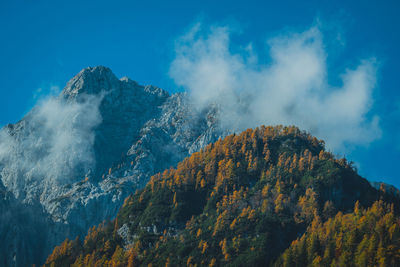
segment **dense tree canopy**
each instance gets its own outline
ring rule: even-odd
[[[319,217],[316,217],[307,231],[301,238],[296,239],[277,261],[276,266],[389,266],[400,266],[400,218],[394,214],[394,209],[393,205],[386,204],[381,201],[377,201],[369,209],[362,209],[357,201],[353,212],[348,214],[344,214],[340,212],[334,217],[329,219],[323,224]]]
[[[352,164],[343,159],[337,159],[324,149],[324,142],[294,127],[263,127],[250,129],[238,135],[233,134],[210,145],[181,162],[175,169],[169,169],[153,176],[147,186],[126,199],[115,220],[92,228],[83,242],[67,240],[55,249],[46,262],[46,266],[149,266],[191,266],[244,265],[263,266],[273,264],[277,259],[279,263],[290,264],[298,245],[303,242],[305,247],[311,246],[310,254],[298,254],[307,259],[296,263],[303,265],[313,263],[319,257],[326,262],[324,255],[314,251],[314,247],[330,246],[330,242],[338,242],[339,232],[322,245],[313,239],[309,241],[308,232],[300,239],[296,239],[312,227],[322,230],[325,224],[348,219],[344,213],[353,211],[355,203],[359,213],[366,214],[373,211],[360,210],[359,206],[369,207],[377,200],[393,203],[391,225],[397,225],[393,233],[397,237],[398,222],[397,218],[398,198],[373,188],[366,180],[358,176]],[[342,256],[338,254],[329,255],[329,262],[339,262]],[[371,207],[386,210],[380,202]],[[391,239],[381,246],[391,245],[398,246]],[[376,234],[378,249],[381,233]],[[387,264],[391,264],[392,258],[387,257]],[[357,247],[347,253],[356,253]],[[343,250],[348,249],[348,245],[342,245]],[[340,231],[334,227],[333,232]],[[291,245],[290,249],[280,256]]]

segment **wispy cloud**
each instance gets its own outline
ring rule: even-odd
[[[198,22],[193,28],[176,41],[176,55],[170,67],[170,75],[176,83],[186,89],[200,109],[211,103],[217,103],[221,108],[221,120],[225,127],[236,130],[240,130],[265,124],[273,124],[296,125],[326,140],[328,147],[338,152],[345,152],[352,145],[366,145],[380,136],[379,117],[370,113],[373,102],[372,94],[376,84],[376,64],[374,58],[360,60],[358,66],[344,70],[341,74],[329,73],[329,75],[340,75],[342,83],[339,87],[333,86],[328,83],[327,53],[323,41],[323,34],[317,25],[303,32],[287,33],[268,40],[265,47],[269,53],[269,59],[264,62],[250,44],[244,48],[231,42],[231,29],[227,26],[216,26],[206,27]]]
[[[0,174],[5,185],[10,188],[21,189],[18,183],[24,183],[30,180],[43,182],[47,181],[62,182],[70,182],[74,179],[83,177],[76,177],[76,173],[83,173],[94,167],[95,161],[93,146],[95,137],[94,132],[95,128],[102,120],[99,108],[103,95],[82,96],[81,101],[67,101],[58,97],[49,97],[40,101],[19,125],[20,129],[8,131],[7,126],[0,131],[0,162],[5,165]]]

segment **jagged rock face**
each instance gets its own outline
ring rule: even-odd
[[[142,86],[127,78],[118,79],[108,68],[102,67],[86,68],[70,80],[58,98],[49,100],[35,108],[18,123],[4,127],[0,132],[0,182],[1,187],[0,214],[16,210],[19,216],[2,216],[0,220],[0,251],[1,265],[10,266],[26,266],[32,263],[40,264],[49,253],[50,249],[67,237],[72,238],[78,235],[85,235],[89,227],[115,216],[124,199],[138,188],[143,187],[154,173],[174,165],[185,157],[226,134],[218,127],[217,116],[217,108],[211,106],[208,110],[196,111],[185,94],[170,95],[162,89],[152,86]]]
[[[102,120],[101,124],[95,129],[95,136],[94,149],[96,160],[95,176],[97,176],[106,170],[114,162],[126,153],[126,149],[139,138],[139,132],[144,123],[160,116],[160,105],[168,99],[169,95],[167,92],[159,88],[151,86],[141,86],[135,82],[127,78],[117,79],[110,69],[102,67],[86,69],[82,71],[68,83],[60,96],[71,101],[84,101],[87,95],[94,95],[102,98],[99,109]]]

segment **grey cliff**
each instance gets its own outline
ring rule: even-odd
[[[175,165],[185,157],[226,134],[219,126],[217,107],[210,106],[207,110],[196,110],[184,92],[171,95],[166,91],[153,86],[142,86],[128,78],[119,79],[106,67],[85,68],[71,79],[58,97],[47,101],[44,105],[35,107],[19,123],[6,125],[0,132],[0,215],[0,266],[26,266],[30,264],[42,264],[53,247],[67,238],[72,239],[79,235],[84,236],[89,228],[115,216],[126,197],[145,185],[153,174]]]

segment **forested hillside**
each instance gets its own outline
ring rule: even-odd
[[[176,169],[169,169],[153,176],[145,188],[128,197],[119,211],[116,219],[92,228],[82,242],[78,239],[71,241],[67,240],[55,249],[46,262],[46,266],[216,266],[262,266],[280,264],[304,266],[323,262],[326,266],[348,260],[359,260],[370,265],[398,263],[399,249],[399,219],[398,214],[399,200],[396,196],[374,188],[363,178],[358,175],[352,164],[343,159],[338,159],[324,149],[324,142],[294,127],[263,127],[248,130],[238,135],[231,135],[210,145],[179,163]],[[379,255],[370,253],[366,246],[376,246]],[[373,206],[368,211],[361,208]],[[358,246],[355,242],[366,243]],[[375,243],[369,244],[372,237]]]
[[[357,201],[353,212],[348,214],[344,214],[340,212],[334,217],[328,219],[324,224],[319,217],[314,218],[312,225],[302,237],[292,242],[290,248],[286,250],[277,262],[276,266],[304,266],[308,265],[317,266],[400,266],[400,218],[394,214],[394,205],[385,204],[383,201],[377,201],[369,209],[362,209]]]

